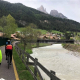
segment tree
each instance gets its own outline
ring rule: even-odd
[[[30,26],[27,26],[27,27],[23,29],[21,33],[22,33],[21,40],[23,42],[24,46],[24,51],[27,44],[29,44],[29,48],[31,48],[31,43],[33,42],[37,42],[37,39],[40,34],[40,33],[41,32],[37,31]]]
[[[71,35],[71,33],[67,32],[65,32],[65,37],[68,41],[70,39]]]
[[[6,18],[6,22],[7,22],[6,26],[4,28],[5,36],[9,38],[10,38],[11,34],[12,34],[16,31],[17,25],[15,22],[15,19],[9,14]]]
[[[0,26],[0,32],[4,31],[3,30],[2,26]]]
[[[4,16],[0,19],[0,23],[1,27],[0,28],[3,32],[3,38],[4,36],[4,27],[7,25],[6,16]]]
[[[29,26],[34,29],[38,28],[37,27],[34,23],[30,23]]]

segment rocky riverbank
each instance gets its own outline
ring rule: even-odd
[[[76,56],[80,57],[80,44],[63,44],[63,47],[68,50],[71,51],[75,52],[73,54]]]

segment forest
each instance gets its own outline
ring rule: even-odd
[[[20,27],[24,27],[28,25],[30,23],[34,23],[39,29],[50,30],[55,30],[63,32],[68,31],[72,31],[79,32],[80,30],[80,23],[77,22],[72,20],[66,19],[57,18],[52,16],[48,14],[46,14],[37,10],[26,6],[20,3],[14,3],[16,4],[11,3],[1,0],[0,1],[0,18],[3,16],[8,16],[9,14],[14,17],[19,28]],[[25,22],[25,25],[24,25],[20,22]]]

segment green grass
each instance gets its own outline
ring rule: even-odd
[[[48,31],[47,30],[37,29],[35,29],[41,32],[41,34],[46,34]],[[62,33],[62,32],[54,30],[50,31],[53,33]],[[17,31],[23,31],[21,30],[25,28],[23,28],[17,28],[16,32]]]
[[[26,52],[30,54],[32,53],[32,50],[30,49],[26,49]]]
[[[13,56],[17,70],[19,77],[20,80],[34,80],[31,74],[26,68],[24,64],[18,55],[14,47],[13,49]]]
[[[27,69],[19,56],[16,51],[14,47],[13,50],[13,56],[17,70],[19,78],[19,80],[34,80],[31,74]],[[29,65],[29,67],[34,73],[34,67]],[[38,73],[37,75],[37,79],[40,80]]]
[[[46,30],[38,29],[41,33],[41,34],[45,34],[49,31]]]
[[[25,28],[17,28],[16,31],[23,31],[21,30]]]

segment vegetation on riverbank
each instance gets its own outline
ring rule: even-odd
[[[13,56],[17,70],[19,77],[20,80],[34,80],[32,76],[28,70],[27,71],[26,67],[17,53],[14,47],[13,50]],[[33,48],[38,46],[36,46],[36,44],[35,42],[34,45],[32,43],[32,47],[31,49],[28,49],[29,45],[26,46],[26,53],[27,51],[30,55],[32,52],[32,48]],[[39,47],[42,46],[46,46],[51,44],[41,43],[40,43]],[[24,50],[23,46],[24,45],[20,43],[18,46],[22,49]],[[34,72],[34,70],[33,66],[29,66],[32,71]],[[39,76],[37,76],[38,80],[40,80]]]
[[[69,50],[73,51],[80,52],[80,45],[78,44],[63,44],[63,47]]]
[[[73,55],[77,56],[76,55],[80,56],[80,53],[79,55],[80,51],[80,44],[62,44],[65,49],[75,52],[79,52],[79,53]]]
[[[28,43],[25,49],[25,53],[26,52],[30,54],[32,53],[32,48],[34,48],[38,46],[35,44],[37,43],[32,43],[30,48],[30,44]],[[52,44],[46,43],[39,43],[39,46],[37,47],[40,47],[51,45]],[[22,49],[23,51],[24,49],[24,45],[21,43],[17,45]]]
[[[13,50],[13,56],[17,70],[19,78],[19,80],[34,80],[32,76],[28,70],[27,71],[26,67],[18,55],[14,47]]]

